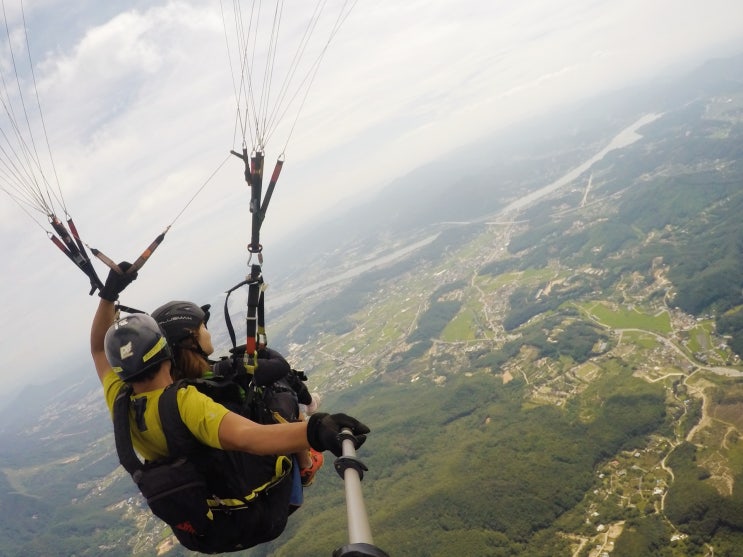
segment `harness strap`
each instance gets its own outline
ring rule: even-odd
[[[189,384],[182,380],[168,386],[159,398],[158,409],[162,427],[168,448],[168,452],[171,457],[186,457],[203,447],[194,436],[182,420],[177,402],[178,391]]]
[[[142,314],[146,313],[145,311],[134,308],[120,304],[116,303],[115,307],[117,311],[122,311],[131,314]]]
[[[256,352],[258,343],[266,344],[264,298],[263,293],[265,286],[261,273],[261,265],[252,265],[250,276],[227,291],[224,303],[224,318],[234,353],[237,346],[236,341],[236,335],[229,312],[228,304],[231,293],[244,285],[248,285],[248,292],[246,324],[246,355],[251,356]]]
[[[177,392],[181,385],[177,383],[167,387],[159,398],[158,409],[169,452],[172,457],[184,456],[192,449],[197,448],[198,443],[181,419],[177,404]],[[136,480],[136,475],[144,466],[134,450],[132,442],[129,421],[130,402],[133,390],[131,385],[125,384],[121,388],[115,400],[113,410],[113,419],[116,450],[121,464]]]
[[[249,278],[239,283],[227,291],[224,304],[224,315],[225,321],[231,341],[233,350],[236,346],[236,337],[233,325],[229,314],[228,305],[228,301],[230,296],[233,291],[245,285],[251,283]]]
[[[129,423],[129,412],[130,398],[133,391],[131,385],[124,384],[121,388],[114,402],[113,409],[113,419],[115,443],[117,453],[120,463],[133,478],[143,468],[143,464],[137,456],[133,448]]]
[[[258,343],[266,344],[265,333],[264,300],[262,294],[264,285],[260,265],[252,264],[251,271],[247,303],[246,328],[246,356],[252,356],[256,352]]]
[[[181,418],[177,403],[177,394],[180,389],[192,384],[198,388],[202,384],[199,380],[181,380],[167,387],[159,398],[158,409],[169,452],[171,457],[187,457],[189,453],[193,454],[203,447],[190,431]],[[131,385],[125,384],[121,388],[115,400],[113,408],[113,419],[116,450],[121,464],[137,483],[145,466],[134,451],[129,423],[130,398],[133,392]],[[243,496],[224,499],[214,497],[207,499],[207,504],[213,508],[225,507],[234,510],[244,506],[284,478],[292,469],[291,458],[281,455],[276,458],[273,475],[270,479]],[[202,383],[209,384],[209,380]]]
[[[215,508],[224,507],[229,507],[233,510],[240,507],[243,507],[283,479],[292,470],[292,462],[289,457],[282,455],[277,457],[272,478],[263,484],[255,488],[243,498],[231,498],[227,499],[213,498],[207,499],[207,504],[211,507]]]

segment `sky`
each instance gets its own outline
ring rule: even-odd
[[[321,49],[329,36],[321,32],[346,5],[353,7],[328,45],[306,95],[301,91],[276,130],[264,143],[268,168],[282,154],[286,162],[261,232],[265,250],[264,274],[270,274],[270,245],[293,237],[300,243],[302,227],[327,217],[329,206],[353,204],[420,165],[520,121],[529,119],[555,108],[743,49],[743,4],[738,0],[676,1],[516,0],[358,0],[352,3],[330,0],[316,31]],[[167,226],[172,224],[165,241],[121,299],[125,304],[150,310],[168,299],[193,299],[207,291],[219,292],[232,285],[211,285],[216,270],[247,261],[250,232],[249,191],[243,179],[243,162],[228,151],[243,149],[238,117],[241,50],[232,41],[236,18],[228,0],[157,0],[122,2],[27,0],[4,0],[0,64],[6,96],[15,97],[17,71],[38,147],[48,177],[54,176],[83,240],[117,261],[132,260]],[[88,279],[48,240],[46,217],[29,214],[0,190],[0,294],[5,396],[24,385],[51,381],[71,371],[94,374],[88,351],[88,331],[99,298],[88,295]],[[291,0],[285,3],[280,38],[270,57],[268,32],[255,34],[254,76],[261,76],[267,60],[275,60],[271,93],[275,96],[315,2]],[[9,132],[9,119],[0,117],[0,130]],[[108,269],[95,261],[98,274],[104,279]]]

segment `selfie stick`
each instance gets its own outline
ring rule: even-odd
[[[356,456],[354,437],[349,429],[343,429],[340,434],[343,452],[342,456],[336,459],[334,465],[337,472],[344,481],[348,522],[349,544],[336,549],[332,557],[390,557],[386,553],[374,545],[361,489],[361,481],[367,468]]]

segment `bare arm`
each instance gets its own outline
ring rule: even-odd
[[[90,335],[90,341],[91,353],[99,379],[102,383],[104,375],[112,368],[106,357],[104,346],[105,335],[109,327],[114,323],[115,317],[115,307],[113,302],[101,299],[98,307],[93,319]]]
[[[294,422],[290,423],[262,425],[231,412],[224,416],[219,427],[219,440],[224,450],[235,450],[259,455],[280,454],[287,454],[310,448],[307,438],[307,422]]]

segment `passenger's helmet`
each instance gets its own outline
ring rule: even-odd
[[[189,337],[193,331],[197,330],[202,322],[206,323],[209,317],[209,311],[210,305],[205,305],[200,307],[191,302],[185,301],[171,301],[155,309],[151,314],[165,333],[167,340],[172,346],[176,346],[182,340]]]
[[[153,318],[145,314],[135,314],[120,319],[111,326],[105,336],[104,344],[106,356],[113,369],[123,381],[127,382],[135,380],[145,372],[153,369],[166,360],[172,359],[172,352],[161,329]]]

